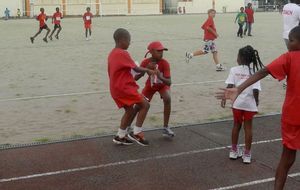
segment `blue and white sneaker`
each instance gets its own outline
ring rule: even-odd
[[[163,130],[163,136],[168,137],[174,137],[175,135],[175,134],[169,127],[165,127]]]

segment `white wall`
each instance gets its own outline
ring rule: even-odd
[[[212,8],[212,0],[194,0],[191,2],[180,2],[178,3],[178,7],[185,7],[186,14],[187,13],[207,13],[207,10]],[[215,0],[215,8],[218,13],[221,13],[225,11],[224,9],[226,9],[226,12],[238,12],[240,7],[244,6],[244,0]]]
[[[20,8],[21,12],[22,15],[23,13],[23,7],[22,0],[0,0],[0,15],[1,15],[0,17],[4,16],[4,12],[7,7],[10,11],[10,16],[16,16],[17,12],[17,9]]]
[[[139,15],[156,14],[160,14],[160,4],[159,0],[147,0],[149,1],[144,3],[142,2],[136,1],[132,1],[131,10],[131,15]]]

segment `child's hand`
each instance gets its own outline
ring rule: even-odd
[[[225,108],[226,103],[226,99],[222,99],[221,102],[221,107],[224,108]]]
[[[146,69],[148,70],[146,71],[149,76],[156,74],[155,73],[155,71],[150,69]]]

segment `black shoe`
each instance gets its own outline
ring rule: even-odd
[[[140,133],[136,135],[135,136],[133,132],[131,132],[128,136],[130,139],[136,142],[140,145],[144,146],[148,146],[149,144],[149,143],[144,137],[143,132]]]
[[[250,34],[248,34],[248,36],[253,36]]]
[[[126,137],[120,138],[119,136],[115,136],[113,139],[113,141],[115,144],[124,145],[132,145],[133,143],[133,141],[132,141],[125,136]]]
[[[47,43],[48,43],[46,36],[44,39],[43,37],[43,41]]]
[[[52,42],[53,39],[52,36],[49,36],[49,38]]]
[[[55,35],[55,37],[58,41],[59,38],[58,35]]]
[[[34,38],[32,37],[30,37],[31,43],[34,43]]]

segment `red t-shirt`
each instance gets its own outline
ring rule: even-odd
[[[254,22],[254,13],[253,9],[249,8],[247,8],[246,7],[245,12],[247,15],[247,22],[252,23]]]
[[[214,34],[208,31],[208,27],[212,28],[216,33],[216,30],[214,22],[212,17],[209,17],[201,27],[204,31],[204,40],[213,40],[217,38]]]
[[[40,27],[43,27],[45,25],[46,19],[47,17],[45,13],[40,13],[37,17],[38,22],[39,20]]]
[[[135,68],[137,66],[136,65],[132,59],[127,51],[119,48],[114,48],[110,53],[108,57],[108,73],[110,81],[110,88],[111,96],[114,98],[130,96],[133,94],[136,94],[139,87],[135,81],[132,74],[131,73],[131,69]]]
[[[170,78],[171,76],[170,72],[170,68],[169,63],[164,59],[162,59],[157,62],[158,68],[158,70],[162,73],[165,78]],[[163,82],[158,79],[157,83],[153,84],[153,86],[151,86],[150,75],[146,81],[145,86],[148,87],[159,90],[165,86],[167,85],[163,83]],[[148,64],[152,63],[151,62],[151,58],[148,58],[143,60],[140,66],[146,68]]]
[[[273,77],[279,80],[283,80],[283,79],[287,78],[287,84],[286,95],[284,103],[282,109],[282,121],[288,124],[295,125],[300,125],[300,51],[293,51],[284,54],[279,57],[267,66],[268,71],[270,72]]]
[[[84,23],[87,24],[91,24],[92,23],[92,19],[93,15],[91,12],[86,12],[83,16]]]
[[[60,12],[55,12],[53,15],[53,23],[56,24],[60,24],[62,17],[62,13]]]

